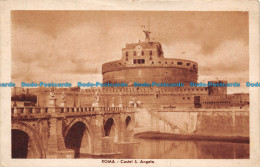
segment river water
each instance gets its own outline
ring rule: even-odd
[[[170,140],[162,140],[146,139],[134,138],[135,144],[122,144],[118,145],[119,152],[122,153],[112,157],[102,157],[102,159],[107,158],[132,159],[245,159],[249,158],[249,144],[245,143],[216,142],[212,141],[192,141],[184,140],[180,141]],[[86,158],[88,157],[80,156],[80,158]]]

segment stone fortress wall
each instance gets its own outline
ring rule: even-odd
[[[125,87],[121,88],[92,88],[88,89],[72,88],[55,88],[55,95],[57,99],[57,105],[62,105],[65,103],[67,107],[89,107],[93,106],[94,101],[98,98],[98,105],[101,107],[117,107],[119,106],[128,107],[132,104],[129,103],[134,100],[139,101],[141,107],[156,107],[160,106],[163,108],[249,108],[249,99],[248,94],[244,93],[230,94],[222,94],[217,93],[213,95],[209,95],[210,88],[207,87],[203,88],[196,87],[194,88],[186,87],[174,88],[159,88],[143,87],[145,88],[137,87]],[[35,105],[44,107],[48,105],[49,88],[35,88],[27,89],[26,93],[23,88],[15,88],[16,94],[22,96],[20,95],[32,94],[37,96],[37,104],[33,104]],[[17,101],[16,104],[20,104]]]
[[[161,109],[157,108],[158,109],[137,109],[136,114],[136,124],[135,133],[139,133],[153,131],[157,132],[183,134],[211,135],[232,136],[240,136],[249,137],[249,113],[248,109],[222,109],[224,108],[216,109],[173,109],[165,108]]]

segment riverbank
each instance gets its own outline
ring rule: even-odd
[[[227,136],[229,135],[223,136],[225,135],[220,136],[216,135],[194,134],[174,134],[170,133],[152,132],[145,132],[141,133],[135,134],[135,137],[139,138],[148,139],[155,139],[174,140],[184,140],[203,141],[215,141],[224,142],[241,143],[249,143],[249,137],[243,136]]]

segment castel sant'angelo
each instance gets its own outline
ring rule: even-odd
[[[244,93],[227,94],[227,87],[206,86],[202,87],[192,87],[189,83],[197,83],[198,77],[198,64],[193,61],[180,59],[164,58],[161,42],[150,41],[150,31],[145,31],[145,41],[126,45],[122,50],[122,59],[106,63],[102,65],[103,84],[108,86],[94,86],[90,88],[73,87],[69,88],[40,87],[34,88],[13,88],[12,93],[12,157],[17,157],[42,158],[67,157],[72,158],[84,154],[95,157],[118,154],[118,143],[130,143],[134,141],[134,136],[150,132],[156,132],[178,134],[191,134],[208,135],[213,135],[242,136],[249,137],[249,95]],[[209,81],[215,84],[227,84],[227,81]],[[26,144],[21,144],[20,138],[27,135],[28,140],[24,140]],[[151,153],[150,147],[146,147],[146,152]],[[23,145],[27,148],[21,154]]]
[[[57,105],[71,107],[83,106],[104,107],[127,107],[132,106],[146,108],[152,107],[167,108],[247,108],[249,105],[249,95],[244,93],[227,94],[227,87],[215,87],[211,86],[199,87],[191,87],[189,82],[197,83],[198,79],[198,64],[193,61],[183,59],[165,58],[161,43],[150,39],[150,31],[144,30],[145,40],[135,43],[127,44],[122,50],[122,56],[120,60],[104,63],[102,67],[103,83],[123,83],[128,85],[121,87],[99,87],[86,89],[82,89],[78,87],[66,88],[56,88],[53,90],[57,99]],[[31,103],[28,105],[47,106],[48,98],[50,92],[50,88],[38,87],[40,88],[21,89],[15,88],[13,91],[14,101],[19,100],[19,95],[28,93],[36,96],[35,104]],[[227,83],[227,81],[219,80],[209,82],[216,84],[223,83]],[[15,105],[19,105],[18,101]],[[136,86],[137,82],[140,85]]]

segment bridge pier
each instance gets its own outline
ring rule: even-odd
[[[92,153],[91,144],[91,140],[89,134],[88,134],[85,132],[84,132],[81,144],[80,153],[81,154],[88,154],[88,155]]]
[[[50,118],[49,122],[50,122],[49,136],[48,141],[46,154],[46,158],[74,158],[74,151],[69,149],[66,149],[64,139],[62,133],[62,119],[54,118]]]
[[[119,130],[118,135],[119,133],[118,139],[118,143],[126,143],[133,142],[134,130],[134,118],[129,116],[127,116],[123,113],[120,113],[119,118]]]
[[[103,137],[102,140],[102,154],[116,154],[117,152],[116,143],[114,141],[114,137],[106,136],[107,137]]]
[[[123,121],[124,123],[124,114],[122,113],[120,113],[118,117],[118,121],[119,119],[118,124],[118,143],[123,143],[124,141],[124,131],[125,127]]]
[[[103,116],[101,115],[96,115],[95,117],[92,121],[93,132],[94,132],[92,136],[92,142],[93,144],[92,151],[93,149],[92,154],[96,155],[95,154],[99,155],[102,151],[102,130],[101,130],[103,127]]]
[[[28,140],[28,150],[27,157],[32,158],[37,158],[37,155],[34,153],[37,151],[33,150],[36,148],[33,148],[32,142],[30,138]]]

